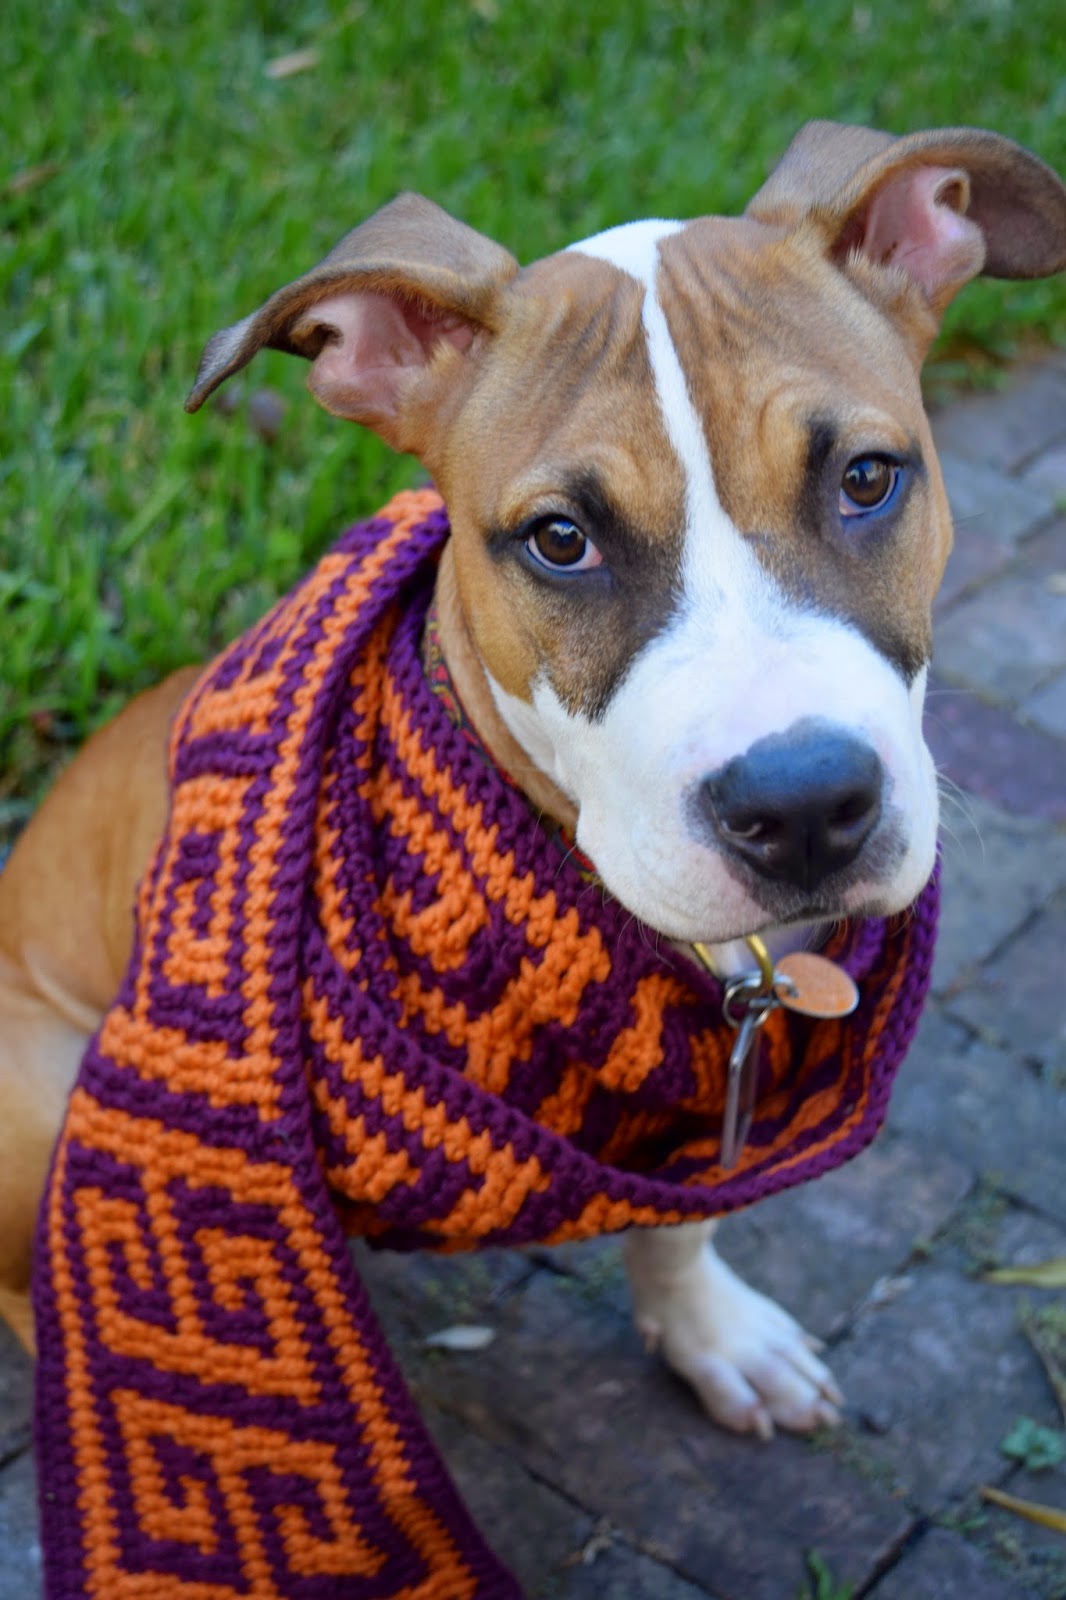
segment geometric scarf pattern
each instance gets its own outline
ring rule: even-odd
[[[67,1111],[39,1221],[34,1290],[39,1353],[36,1430],[47,1595],[58,1600],[515,1600],[518,1588],[476,1531],[431,1443],[370,1309],[346,1236],[406,1250],[569,1240],[626,1227],[715,1216],[839,1165],[874,1136],[929,984],[936,916],[935,882],[905,917],[841,927],[828,951],[860,984],[860,1008],[843,1023],[775,1013],[764,1026],[756,1117],[735,1168],[722,1169],[719,1145],[731,1032],[722,1020],[720,986],[673,950],[661,951],[537,823],[527,803],[454,724],[426,681],[419,648],[448,518],[432,490],[399,495],[375,518],[352,529],[288,598],[205,670],[171,732],[169,823],[137,896],[135,949],[119,994],[87,1051]]]

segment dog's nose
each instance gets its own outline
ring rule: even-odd
[[[698,801],[721,843],[766,878],[788,882],[804,890],[812,890],[828,876],[853,862],[881,817],[883,768],[873,748],[831,725],[807,718],[784,734],[765,736],[702,783]]]

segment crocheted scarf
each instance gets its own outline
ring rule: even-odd
[[[846,1023],[774,1015],[766,1025],[759,1104],[745,1150],[728,1174],[718,1164],[729,1033],[717,983],[679,955],[656,953],[626,911],[586,878],[516,790],[456,726],[424,675],[419,643],[448,519],[430,491],[397,496],[379,516],[352,529],[300,587],[203,674],[172,729],[169,825],[138,894],[135,952],[117,999],[87,1051],[66,1117],[39,1223],[35,1293],[39,1351],[36,1426],[47,1593],[54,1600],[283,1600],[514,1600],[520,1591],[475,1530],[420,1420],[373,1316],[345,1235],[403,1248],[559,1241],[722,1213],[828,1170],[859,1151],[876,1131],[929,982],[936,908],[932,884],[906,918],[859,923],[839,933],[832,952],[861,984],[861,1006]]]

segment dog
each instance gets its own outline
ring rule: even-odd
[[[1066,188],[1038,158],[989,131],[942,129],[900,137],[822,122],[804,127],[742,217],[632,222],[521,269],[512,254],[416,195],[401,196],[345,237],[322,263],[208,344],[189,410],[266,345],[308,358],[314,399],[422,461],[442,493],[453,527],[436,582],[441,645],[452,681],[481,742],[542,813],[571,829],[611,895],[664,941],[709,946],[723,974],[744,966],[743,937],[760,933],[773,953],[818,944],[832,920],[897,913],[914,901],[934,866],[938,792],[921,725],[934,596],[952,543],[951,519],[921,394],[918,374],[948,301],[977,274],[1017,278],[1051,275],[1066,265]],[[65,1101],[87,1041],[112,999],[130,957],[135,891],[165,821],[167,729],[197,676],[189,669],[139,698],[89,742],[39,809],[0,877],[0,1311],[32,1349],[29,1285],[34,1218]],[[703,1223],[627,1234],[623,1244],[638,1325],[721,1425],[768,1438],[777,1427],[806,1432],[839,1419],[842,1397],[812,1341],[784,1311],[742,1282],[716,1253]]]

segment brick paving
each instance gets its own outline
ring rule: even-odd
[[[451,1259],[372,1257],[365,1264],[374,1298],[426,1415],[481,1526],[536,1600],[796,1600],[866,1600],[1066,1600],[1066,1540],[981,1504],[976,1489],[990,1483],[1050,1504],[1066,1506],[1066,1469],[1030,1472],[1005,1457],[1000,1443],[1019,1417],[1062,1428],[1054,1394],[1021,1325],[1025,1308],[1066,1303],[1061,1294],[992,1286],[980,1274],[991,1263],[1066,1257],[1066,1032],[1062,951],[1066,942],[1066,354],[1019,369],[1000,392],[960,402],[933,419],[959,532],[938,608],[936,676],[929,702],[928,737],[951,790],[945,813],[945,910],[933,1000],[900,1080],[886,1132],[865,1156],[817,1184],[770,1201],[722,1228],[722,1249],[756,1285],[774,1294],[824,1339],[849,1401],[845,1427],[810,1442],[781,1437],[769,1446],[730,1438],[706,1424],[690,1395],[644,1352],[629,1320],[618,1252],[607,1240],[561,1251]],[[40,1585],[29,1439],[30,1366],[0,1331],[0,1600],[36,1600]],[[478,1354],[426,1349],[426,1335],[461,1320],[490,1324],[496,1339]],[[832,1576],[831,1594],[809,1576],[812,1552]]]

